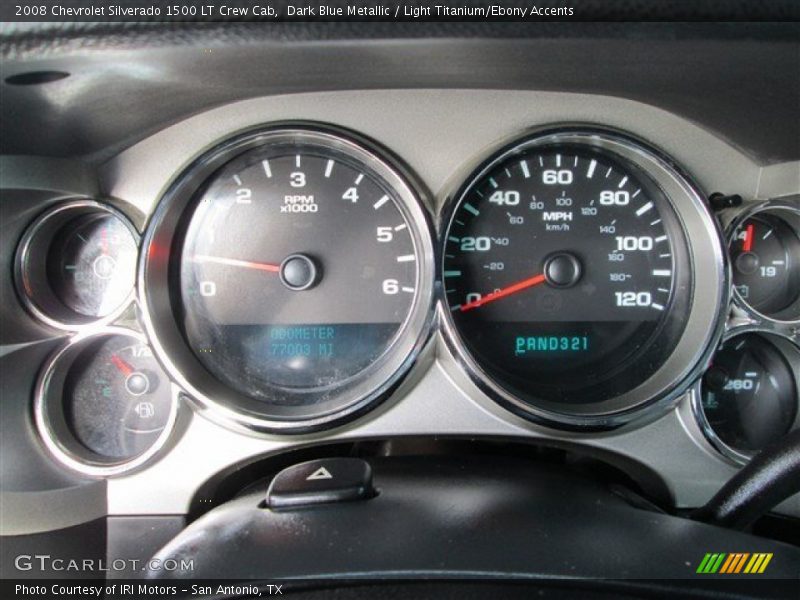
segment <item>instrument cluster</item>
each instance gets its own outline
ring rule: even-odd
[[[34,318],[70,335],[42,368],[35,392],[34,418],[44,444],[61,464],[93,476],[115,476],[145,465],[165,447],[177,423],[181,396],[213,419],[235,428],[277,435],[324,431],[358,417],[393,395],[438,329],[460,368],[489,398],[520,418],[548,428],[586,432],[607,431],[669,410],[688,389],[697,421],[711,444],[728,459],[742,464],[772,440],[799,426],[800,200],[775,200],[715,215],[691,178],[658,150],[627,134],[602,128],[562,127],[532,131],[476,160],[470,175],[445,193],[439,214],[431,214],[431,197],[410,170],[387,149],[356,133],[315,124],[264,126],[221,141],[176,175],[140,234],[121,210],[99,199],[64,200],[32,221],[19,244],[14,277],[20,299]],[[132,305],[137,308],[133,329],[119,319]]]

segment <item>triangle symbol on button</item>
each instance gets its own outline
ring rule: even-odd
[[[325,467],[321,467],[315,471],[306,478],[307,481],[328,479],[332,479],[333,477],[329,471]]]

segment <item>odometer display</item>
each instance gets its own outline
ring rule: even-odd
[[[465,350],[487,377],[524,403],[550,411],[571,414],[592,414],[603,410],[608,402],[642,384],[665,363],[685,325],[690,286],[685,237],[671,204],[656,183],[641,169],[610,152],[582,144],[554,143],[523,145],[494,159],[462,190],[450,216],[445,236],[443,272],[448,314]]]

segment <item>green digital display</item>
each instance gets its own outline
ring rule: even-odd
[[[588,336],[564,336],[541,335],[537,336],[516,336],[515,341],[515,356],[523,356],[533,354],[540,355],[546,353],[564,353],[585,352],[589,350],[589,340]]]

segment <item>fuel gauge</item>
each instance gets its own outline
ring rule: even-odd
[[[51,360],[41,380],[37,398],[37,424],[44,440],[56,457],[75,469],[93,474],[115,474],[142,463],[160,447],[168,435],[175,415],[175,404],[171,383],[153,356],[149,347],[137,333],[119,329],[110,329],[103,333],[76,337]]]
[[[93,453],[112,460],[125,460],[137,456],[153,444],[165,426],[170,416],[172,399],[169,382],[159,367],[147,345],[127,336],[114,335],[91,345],[83,352],[67,377],[64,393],[66,422],[77,440]]]

